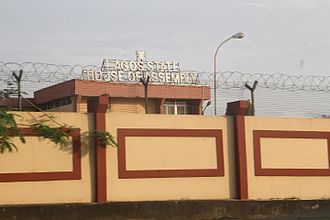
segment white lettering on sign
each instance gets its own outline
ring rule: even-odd
[[[121,71],[117,71],[105,72],[100,69],[95,70],[84,70],[83,73],[84,76],[83,79],[100,81],[113,82],[119,82],[140,83],[140,78],[144,77],[150,77],[150,83],[159,84],[172,84],[185,85],[189,84],[189,85],[193,84],[198,85],[200,84],[199,77],[198,73],[190,72],[179,72],[175,73],[167,72],[146,72],[144,73],[140,72],[136,72],[128,71],[130,72]]]
[[[189,85],[200,85],[199,74],[196,72],[181,72],[179,66],[178,62],[150,61],[145,61],[145,53],[142,51],[137,51],[137,56],[139,56],[136,61],[130,60],[104,59],[103,63],[101,68],[85,70],[83,70],[82,79],[112,82],[118,82],[139,83],[141,78],[150,76],[150,83],[159,84],[166,84]]]

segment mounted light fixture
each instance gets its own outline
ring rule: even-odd
[[[214,59],[214,112],[216,116],[217,114],[217,96],[216,98],[217,82],[216,76],[217,72],[216,67],[216,62],[217,54],[221,46],[228,41],[232,39],[241,39],[245,36],[244,33],[240,32],[233,35],[227,39],[222,42],[221,43],[217,48],[215,52]]]

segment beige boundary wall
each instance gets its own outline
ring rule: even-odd
[[[51,142],[43,140],[35,136],[30,135],[26,137],[27,144],[19,143],[16,137],[14,138],[18,148],[18,152],[0,154],[0,204],[53,203],[92,202],[94,199],[94,168],[92,147],[85,136],[90,124],[93,123],[91,114],[71,113],[49,113],[49,115],[54,116],[58,122],[70,125],[74,128],[78,128],[71,139],[72,143],[62,149]],[[40,119],[44,115],[40,113],[33,113],[33,115],[26,113],[20,113],[14,112],[22,117],[17,119],[24,124],[34,123],[33,117]]]
[[[94,113],[50,113],[58,122],[70,125],[75,129],[70,133],[72,144],[63,148],[38,138],[30,130],[25,130],[27,144],[22,144],[15,138],[19,152],[0,154],[0,204],[62,203],[83,202],[172,200],[191,199],[285,199],[289,198],[308,199],[330,199],[330,119],[274,118],[243,116],[207,116],[187,115],[181,116],[152,114],[116,113],[104,113],[105,120],[94,123]],[[97,144],[96,149],[86,134],[104,122],[107,131],[113,134],[118,142],[119,148],[105,148]],[[32,113],[22,112],[19,121],[25,124],[33,122],[33,118],[42,117],[42,113]]]
[[[225,199],[234,198],[236,194],[235,189],[233,138],[229,132],[231,124],[231,117],[180,116],[106,113],[106,127],[118,140],[119,148],[107,147],[106,152],[106,197],[106,201],[136,201],[182,199]],[[0,154],[0,204],[62,203],[75,202],[90,202],[95,201],[97,187],[95,181],[97,174],[94,170],[95,154],[92,150],[93,146],[86,137],[87,132],[93,129],[94,123],[92,114],[76,113],[48,113],[55,117],[58,122],[67,124],[78,129],[80,136],[78,148],[81,155],[77,154],[77,144],[75,150],[73,144],[62,149],[50,142],[31,135],[26,136],[27,144],[21,144],[14,138],[18,148],[18,152]],[[24,124],[33,123],[33,118],[41,118],[43,113],[20,113],[21,117],[19,121]],[[77,137],[73,135],[72,140]]]
[[[249,199],[284,199],[288,198],[311,199],[326,199],[330,198],[330,170],[329,166],[330,160],[330,119],[279,118],[251,117],[246,116],[245,119],[247,170],[247,177]]]
[[[200,116],[189,116],[128,114],[112,113],[106,115],[107,130],[118,137],[119,148],[107,148],[107,188],[107,201],[134,201],[157,200],[202,199],[229,199],[235,197],[234,154],[234,148],[231,134],[227,132],[232,120],[228,117]]]

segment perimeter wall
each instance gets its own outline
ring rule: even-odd
[[[13,138],[18,148],[17,152],[0,154],[0,204],[68,203],[127,201],[202,200],[239,199],[243,200],[254,199],[330,199],[330,172],[329,163],[330,119],[273,118],[246,116],[247,102],[241,101],[228,104],[227,116],[206,116],[186,115],[182,116],[151,114],[117,113],[106,113],[108,96],[100,96],[88,101],[88,113],[50,113],[57,121],[71,126],[72,130],[69,134],[72,142],[67,146],[58,146],[37,136],[34,131],[27,129],[22,130],[26,136],[27,144],[20,143],[17,138]],[[95,130],[107,130],[117,139],[118,147],[105,147],[90,135]],[[27,124],[45,116],[41,113],[21,112],[18,119],[21,124]],[[50,122],[53,127],[58,125]]]

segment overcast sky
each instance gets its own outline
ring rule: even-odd
[[[295,75],[328,75],[330,71],[330,0],[230,0],[226,1],[216,0],[168,0],[164,1],[150,0],[129,1],[125,0],[90,1],[78,0],[58,0],[54,1],[44,0],[1,0],[0,26],[1,30],[0,39],[0,62],[23,62],[28,61],[61,64],[101,65],[102,58],[135,59],[135,50],[146,50],[148,60],[179,61],[181,69],[187,69],[212,72],[214,51],[223,40],[238,32],[244,32],[246,36],[243,40],[231,40],[224,45],[219,52],[218,61],[218,70],[270,73],[280,72]]]

